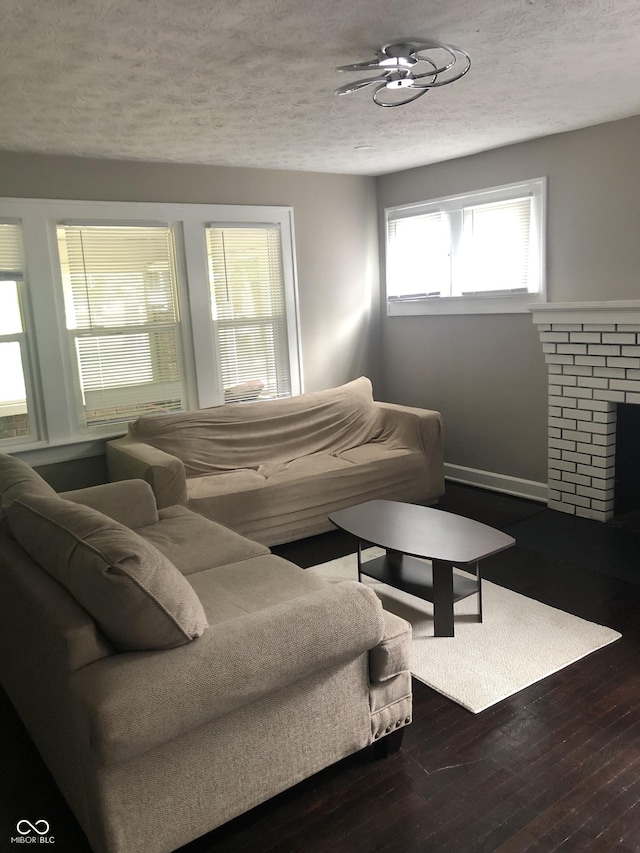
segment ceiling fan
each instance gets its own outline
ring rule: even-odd
[[[431,41],[405,41],[383,45],[378,51],[375,59],[338,67],[338,72],[347,72],[377,69],[377,75],[342,86],[335,90],[335,94],[344,95],[374,84],[373,101],[380,107],[393,107],[410,103],[423,95],[431,89],[445,85],[459,79],[469,71],[471,64],[470,56],[463,50],[454,46]]]

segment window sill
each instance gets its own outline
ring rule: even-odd
[[[105,455],[105,441],[124,435],[124,431],[121,429],[113,434],[92,438],[80,438],[76,440],[69,440],[63,443],[55,444],[41,442],[3,447],[2,452],[20,459],[33,467],[45,465],[62,463],[79,459]]]
[[[393,300],[387,302],[387,316],[442,315],[467,315],[484,314],[527,313],[532,303],[543,303],[547,301],[543,294],[525,293],[512,295],[461,297],[437,297],[409,300]]]

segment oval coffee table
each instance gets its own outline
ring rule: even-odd
[[[464,517],[429,507],[386,500],[375,500],[332,513],[328,517],[338,527],[356,536],[358,540],[358,581],[362,573],[434,604],[434,635],[440,637],[454,637],[454,603],[473,594],[478,594],[478,621],[482,623],[482,606],[480,560],[515,545],[515,540],[503,532]],[[362,541],[385,548],[386,555],[362,563]],[[475,572],[475,579],[454,574],[453,566]]]

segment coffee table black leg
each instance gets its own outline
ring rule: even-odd
[[[454,637],[453,586],[453,576],[452,565],[446,561],[432,559],[433,581],[434,630],[436,637]]]
[[[361,582],[362,555],[362,540],[358,539],[357,552],[357,562],[358,582]]]
[[[476,577],[477,585],[477,593],[478,615],[478,622],[482,623],[483,619],[482,598],[482,589],[480,569],[480,561],[476,561],[475,566]]]

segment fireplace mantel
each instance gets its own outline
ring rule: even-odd
[[[548,370],[548,415],[549,508],[605,522],[614,515],[615,468],[617,404],[640,404],[640,300],[624,301],[536,304],[528,307],[538,328]]]

